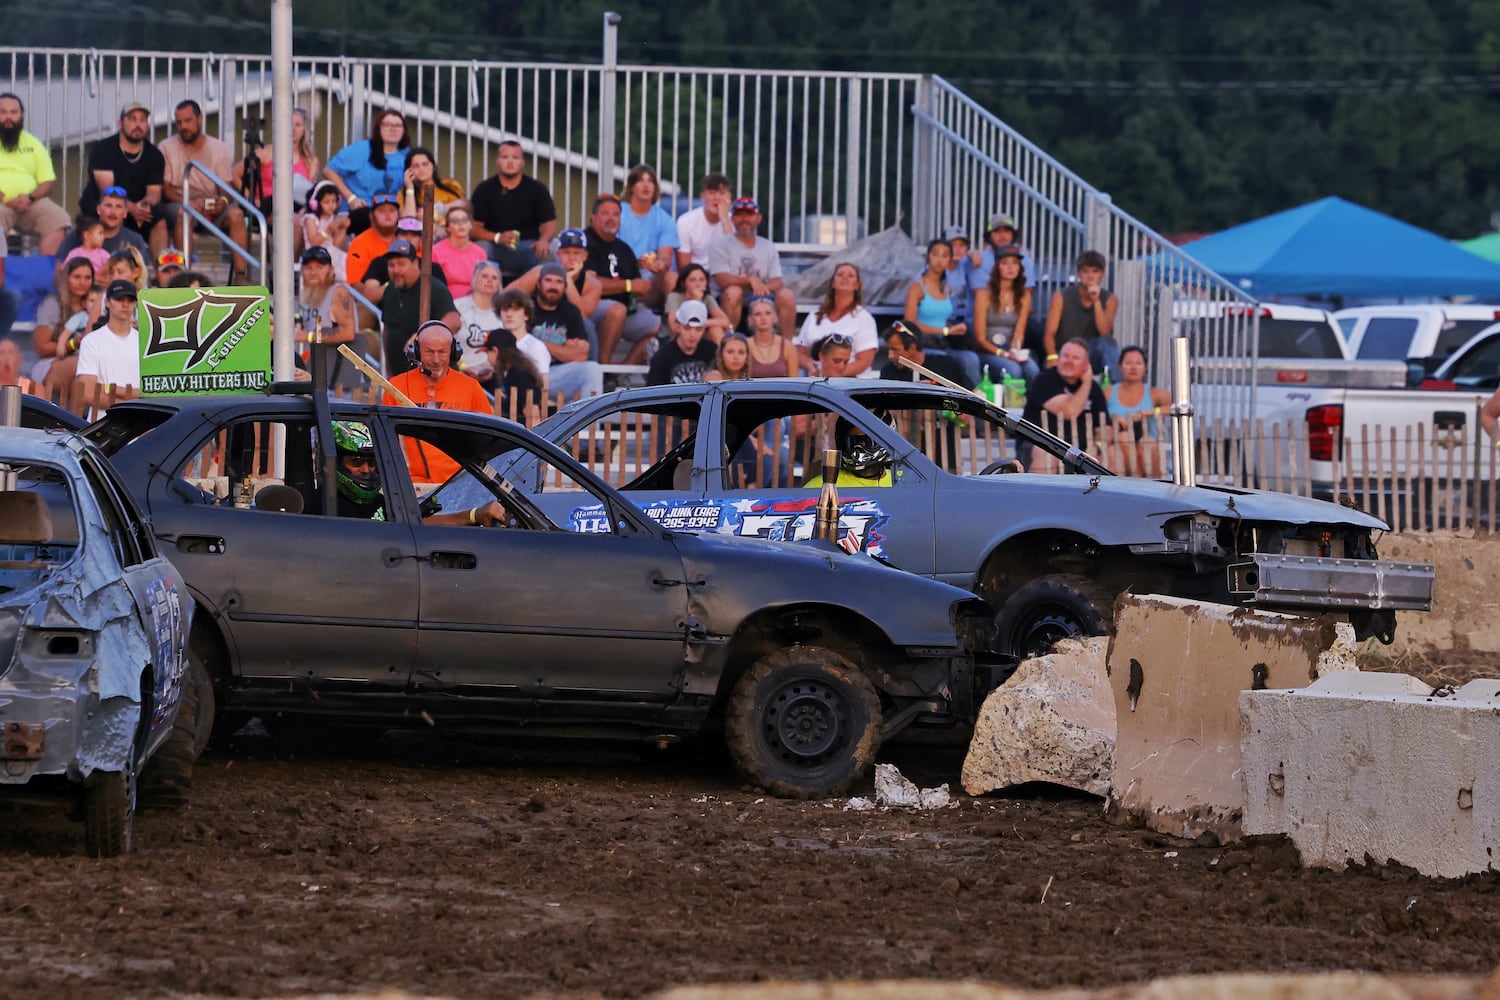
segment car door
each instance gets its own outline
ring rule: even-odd
[[[622,501],[602,491],[562,455],[541,452],[538,441],[487,429],[446,430],[396,415],[397,433],[421,440],[469,466],[434,495],[424,519],[412,525],[417,544],[421,614],[417,674],[430,690],[467,689],[517,701],[516,714],[558,715],[602,699],[631,712],[626,703],[660,704],[673,700],[680,686],[691,629],[683,564],[670,537],[619,511]],[[505,527],[470,526],[465,512],[498,499],[508,510]],[[530,494],[498,479],[473,474],[475,468],[522,470],[542,492]],[[560,496],[576,531],[549,520],[531,498]],[[461,524],[437,523],[457,511]]]
[[[245,415],[211,430],[176,453],[171,470],[153,478],[149,499],[154,525],[170,556],[203,606],[219,620],[230,643],[237,671],[247,684],[304,684],[311,694],[322,688],[388,688],[404,686],[416,655],[418,579],[415,542],[402,510],[388,497],[379,519],[322,516],[313,457],[317,443],[311,419]],[[260,490],[273,485],[289,486],[302,499],[302,513],[278,509],[256,502]],[[405,464],[387,448],[379,457],[380,473]]]

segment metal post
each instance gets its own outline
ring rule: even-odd
[[[1190,397],[1191,374],[1190,369],[1189,342],[1187,337],[1175,337],[1173,341],[1173,402],[1171,408],[1174,482],[1179,485],[1196,485],[1194,413]]]
[[[1111,249],[1109,245],[1112,200],[1109,195],[1102,192],[1093,191],[1088,194],[1085,201],[1084,238],[1084,250],[1096,250],[1109,256]]]
[[[19,386],[0,386],[0,427],[14,427],[20,425],[22,392]]]
[[[603,15],[603,62],[600,76],[599,133],[599,192],[613,190],[613,178],[617,113],[616,100],[616,81],[618,62],[618,27],[622,19],[620,14],[607,10]]]
[[[912,211],[909,221],[911,234],[920,241],[926,234],[936,232],[938,227],[934,224],[933,213],[934,162],[936,141],[932,128],[917,116],[913,124]],[[928,115],[932,113],[934,87],[931,75],[924,75],[917,81],[913,111]]]
[[[275,380],[291,380],[294,376],[293,223],[293,199],[285,196],[293,190],[292,108],[293,104],[292,0],[272,0],[272,97],[273,189],[284,195],[273,199],[273,245],[271,282],[273,291],[273,371]]]
[[[862,101],[862,80],[852,79],[849,83],[849,97],[847,113],[847,134],[845,176],[845,227],[844,242],[846,246],[860,239],[863,234],[859,231],[860,211],[860,175],[863,168],[862,137],[863,122]]]

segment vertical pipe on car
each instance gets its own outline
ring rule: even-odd
[[[1177,485],[1193,485],[1196,481],[1196,473],[1194,447],[1194,413],[1190,395],[1190,366],[1188,337],[1180,336],[1173,338],[1173,402],[1171,408],[1174,480]]]

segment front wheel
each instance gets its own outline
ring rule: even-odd
[[[1107,588],[1084,576],[1073,574],[1052,574],[1035,579],[1018,588],[1004,603],[996,620],[996,652],[1021,658],[1045,655],[1060,638],[1106,635],[1112,626],[1114,595]]]
[[[781,797],[809,799],[841,794],[868,772],[880,748],[882,723],[878,696],[868,678],[846,659],[829,650],[812,647],[797,647],[765,655],[738,680],[731,696],[725,721],[727,746],[738,769],[754,783]]]
[[[86,780],[83,790],[83,804],[86,852],[90,857],[107,858],[129,852],[132,846],[134,807],[133,798],[133,771],[129,766],[125,772],[93,772]]]

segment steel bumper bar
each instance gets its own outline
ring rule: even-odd
[[[1253,604],[1314,609],[1431,610],[1434,573],[1433,564],[1255,553],[1247,560],[1228,566],[1230,593],[1248,596]]]

